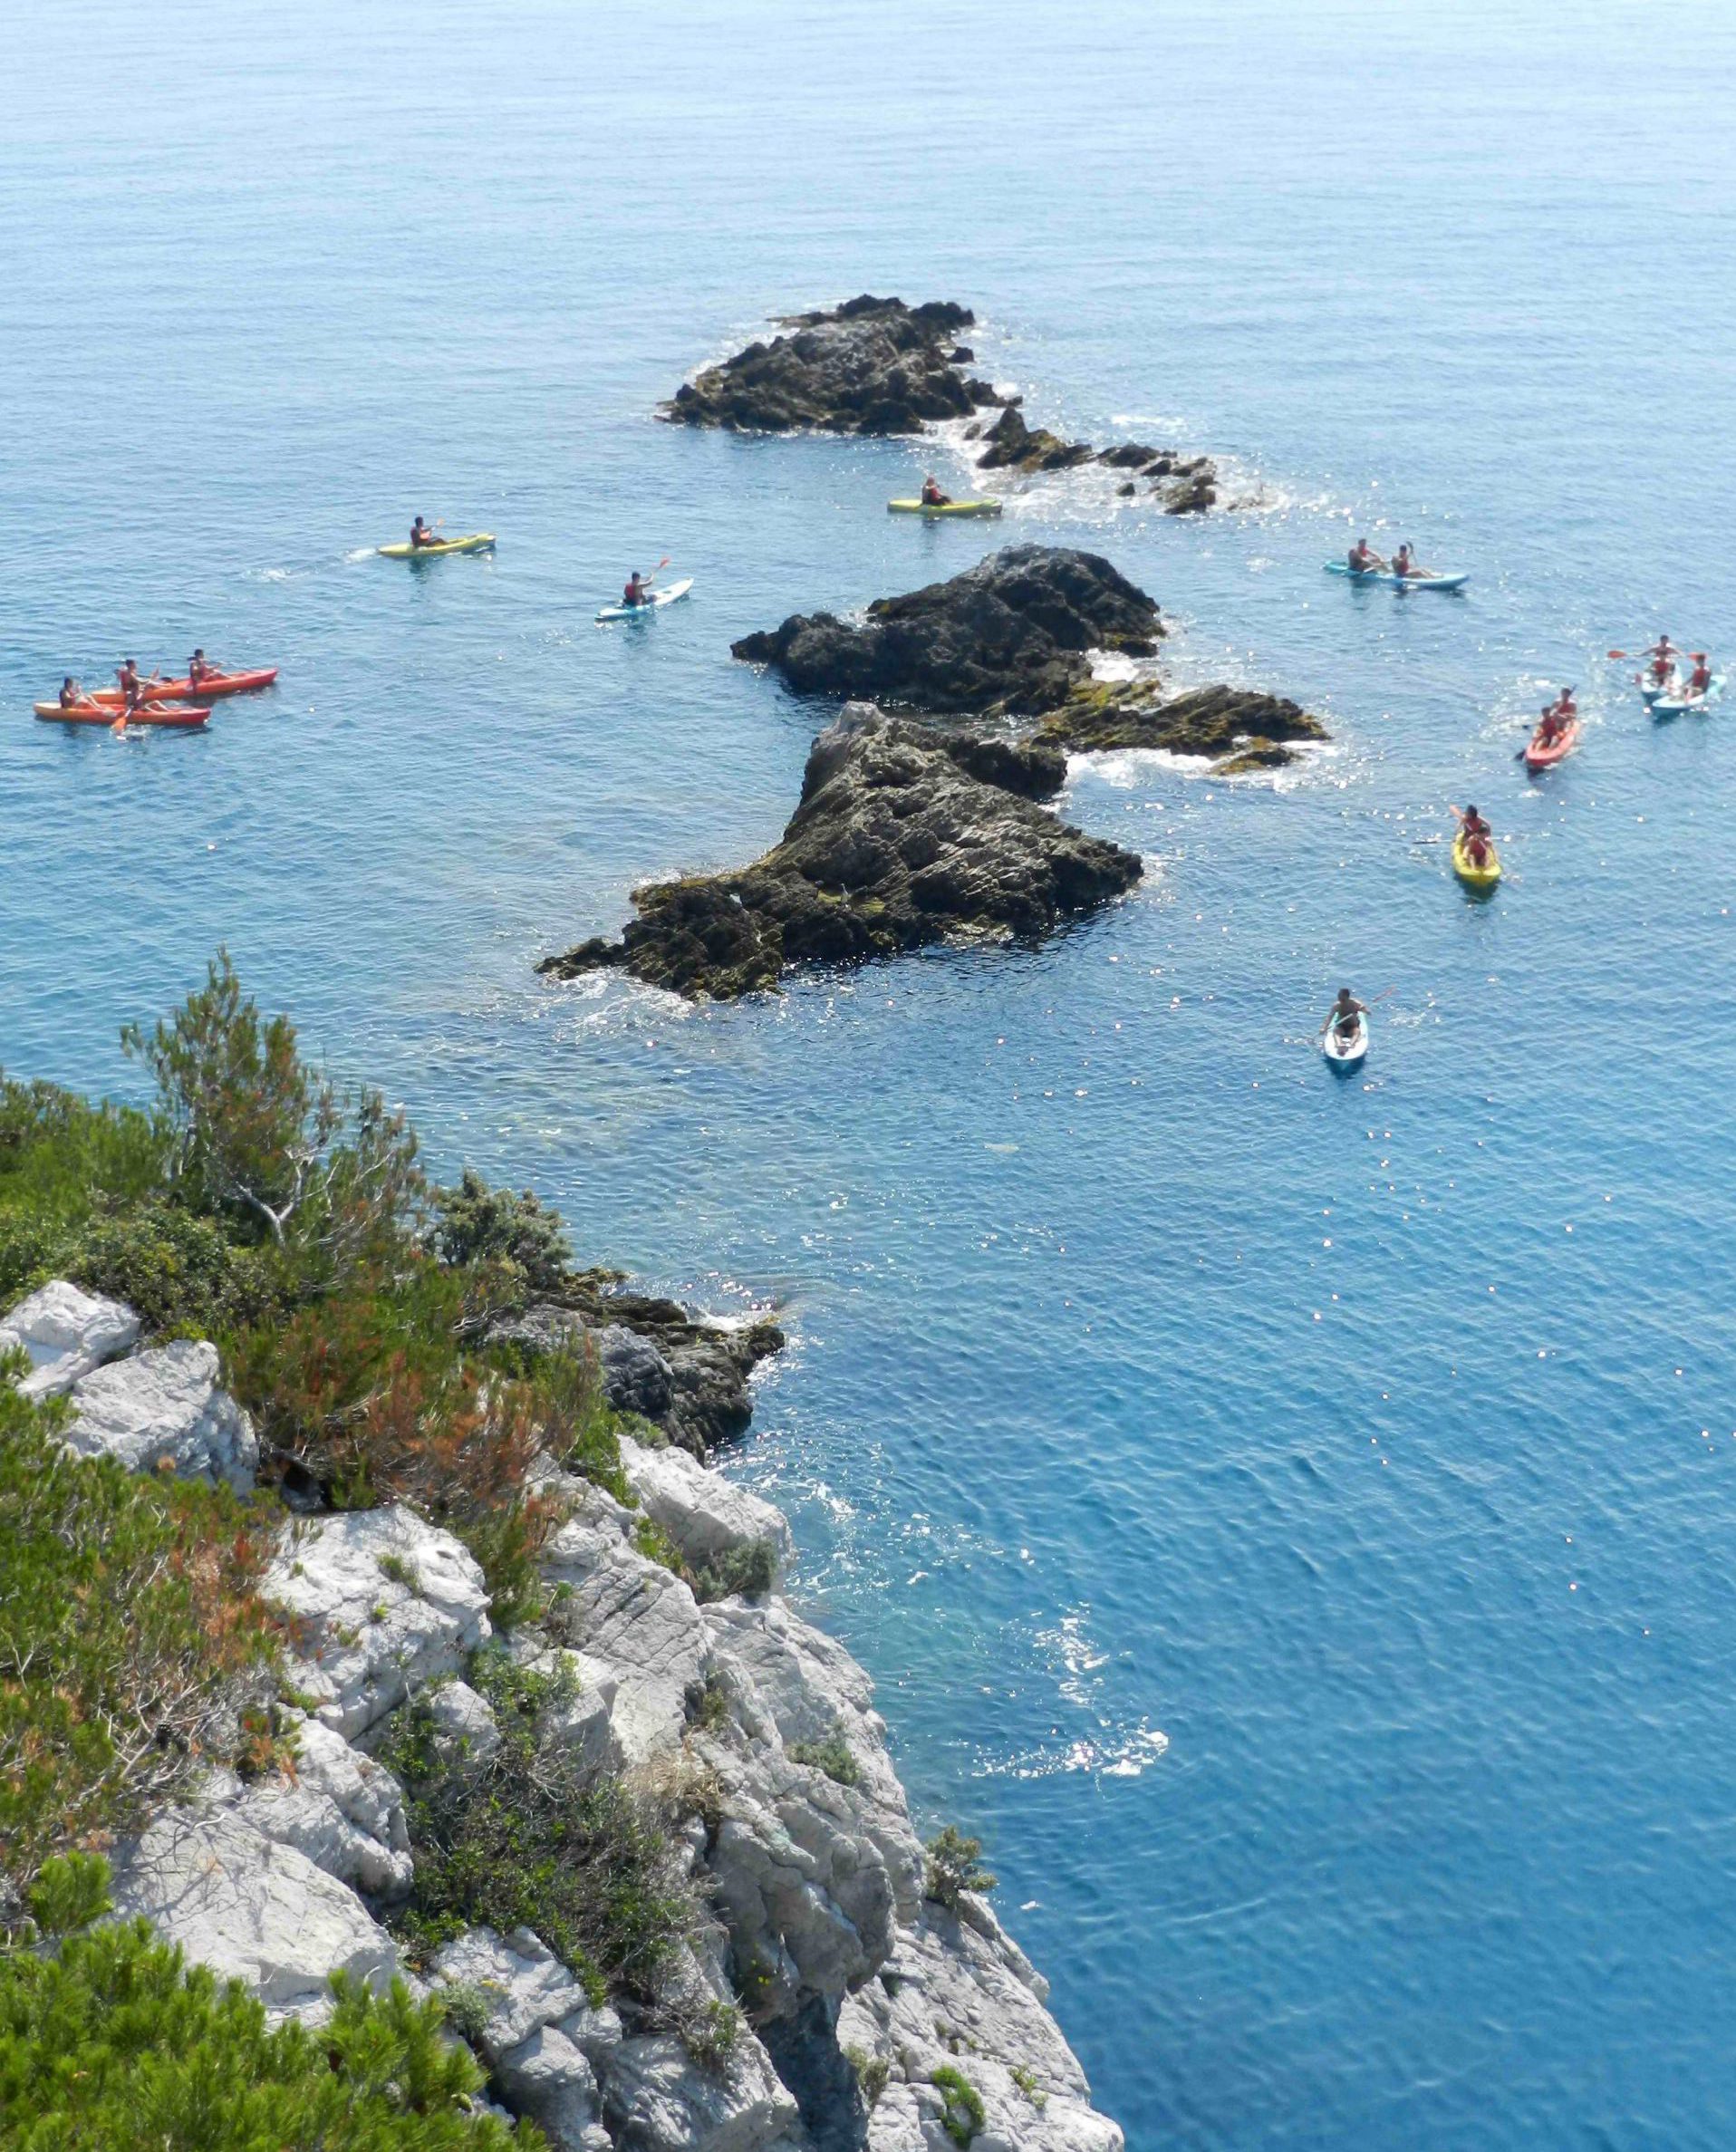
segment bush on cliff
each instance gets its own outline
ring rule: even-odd
[[[431,1240],[441,1261],[451,1267],[468,1267],[492,1260],[510,1265],[535,1292],[555,1292],[568,1280],[572,1254],[559,1213],[543,1205],[534,1192],[494,1189],[467,1166],[457,1186],[434,1188],[431,1198],[436,1219]]]
[[[643,2002],[654,2002],[699,1917],[676,1850],[655,1811],[618,1780],[589,1771],[568,1747],[539,1731],[544,1715],[573,1694],[570,1677],[520,1667],[492,1648],[475,1655],[468,1677],[495,1709],[501,1746],[482,1765],[439,1744],[427,1704],[413,1703],[398,1713],[380,1756],[403,1785],[416,1861],[413,1896],[397,1919],[410,1949],[428,1955],[472,1926],[531,1926],[586,1985],[594,2004],[623,1993]]]
[[[965,1836],[950,1824],[926,1845],[925,1896],[956,1913],[966,1893],[984,1895],[998,1888],[998,1878],[979,1866],[982,1848],[979,1839]]]
[[[60,1440],[66,1407],[26,1400],[9,1378],[23,1364],[17,1354],[0,1368],[0,1892],[17,1893],[48,1855],[136,1826],[151,1807],[184,1786],[206,1761],[240,1761],[253,1744],[247,1709],[268,1695],[275,1629],[254,1588],[271,1554],[265,1513],[219,1489],[131,1476],[111,1461],[77,1459]]]
[[[239,1982],[221,1983],[207,1969],[187,1967],[179,1951],[154,1941],[144,1920],[91,1928],[104,1909],[105,1863],[89,1858],[49,1863],[32,1898],[37,1926],[58,1945],[51,1954],[21,1948],[0,1953],[0,2108],[5,2141],[38,2152],[71,2152],[72,2147],[147,2146],[164,2152],[539,2152],[545,2141],[532,2124],[511,2130],[477,2104],[484,2076],[468,2051],[446,2036],[439,2001],[415,2002],[401,1982],[383,1997],[335,1974],[332,2016],[315,2031],[294,2021],[271,2031],[263,2006]]]

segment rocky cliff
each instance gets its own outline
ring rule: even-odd
[[[967,1877],[938,1872],[912,1825],[865,1674],[782,1593],[791,1539],[782,1515],[666,1441],[679,1378],[653,1339],[663,1312],[603,1361],[613,1397],[661,1405],[621,1448],[625,1499],[545,1461],[537,1479],[564,1518],[544,1549],[537,1610],[502,1633],[471,1552],[405,1506],[281,1517],[265,1591],[288,1624],[294,1753],[243,1780],[222,1770],[114,1851],[115,1900],[203,1964],[250,1985],[275,2017],[322,2021],[334,1970],[382,1990],[397,1976],[446,1997],[502,2109],[537,2122],[558,2152],[940,2152],[975,2142],[985,2152],[1121,2152],[1122,2132],[1094,2109],[1081,2069],[1045,2007],[1046,1987]],[[691,1913],[676,1962],[612,1986],[556,1924],[560,1874],[509,1927],[421,1921],[433,1783],[522,1816],[549,1787],[613,1789],[668,1825],[665,1852],[632,1857]],[[256,1453],[246,1415],[217,1386],[209,1346],[132,1351],[140,1327],[128,1309],[60,1281],[13,1310],[3,1339],[28,1354],[34,1394],[67,1396],[74,1446],[149,1472],[246,1482]]]

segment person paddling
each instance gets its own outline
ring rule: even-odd
[[[1411,545],[1408,542],[1401,545],[1391,565],[1391,572],[1402,580],[1417,579],[1429,579],[1435,572],[1423,567],[1416,561]]]
[[[654,577],[648,578],[641,571],[634,571],[624,588],[622,603],[627,608],[636,608],[651,604],[653,601],[651,586]]]
[[[1346,986],[1339,989],[1336,998],[1322,1028],[1322,1035],[1330,1030],[1340,1044],[1346,1047],[1355,1039],[1359,1021],[1367,1012],[1368,1006],[1355,998],[1350,989]]]
[[[924,507],[938,507],[950,505],[950,497],[940,488],[933,474],[930,473],[925,478],[921,491],[921,502]]]
[[[436,532],[427,525],[423,517],[420,514],[413,522],[409,541],[413,550],[431,546],[440,543]]]
[[[1639,653],[1647,661],[1646,675],[1653,682],[1660,685],[1666,682],[1678,662],[1680,653],[1666,633],[1661,634],[1658,642]]]
[[[1488,864],[1493,830],[1473,805],[1469,804],[1462,811],[1455,807],[1451,809],[1461,825],[1466,856],[1473,866],[1480,868]]]
[[[63,710],[73,709],[83,703],[86,699],[81,682],[72,676],[65,676],[59,693],[59,704]]]
[[[1348,552],[1348,565],[1352,574],[1361,574],[1376,573],[1385,571],[1388,565],[1384,558],[1374,551],[1365,537],[1358,539]]]
[[[1574,699],[1574,690],[1569,687],[1562,690],[1554,702],[1544,707],[1535,736],[1538,745],[1548,747],[1557,744],[1577,717],[1577,704]]]
[[[188,675],[190,690],[197,690],[207,680],[222,676],[222,668],[207,660],[202,647],[195,650],[188,663]]]

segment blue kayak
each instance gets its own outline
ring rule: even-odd
[[[1345,561],[1326,563],[1326,572],[1336,574],[1359,584],[1379,584],[1408,590],[1424,588],[1438,591],[1458,591],[1471,580],[1468,573],[1415,574],[1402,577],[1384,570],[1369,571],[1353,570]]]
[[[1654,697],[1650,705],[1653,716],[1661,719],[1673,718],[1685,713],[1702,709],[1720,701],[1726,684],[1725,675],[1713,674],[1707,688],[1700,696],[1673,692]]]

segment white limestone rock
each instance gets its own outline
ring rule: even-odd
[[[488,1637],[487,1593],[479,1566],[460,1541],[400,1506],[310,1519],[293,1526],[263,1582],[262,1592],[296,1619],[299,1655],[291,1669],[293,1686],[314,1699],[317,1718],[349,1739],[363,1733],[423,1683],[459,1669],[468,1654]]]
[[[113,1895],[116,1909],[123,1916],[144,1915],[164,1941],[179,1945],[190,1959],[252,1986],[274,2013],[320,2018],[330,2005],[330,1973],[342,1970],[382,1993],[399,1969],[395,1945],[354,1894],[297,1850],[273,1841],[233,1812],[205,1815],[178,1809],[165,1813],[115,1857]]]
[[[391,1900],[407,1894],[413,1881],[413,1866],[401,1790],[387,1768],[356,1750],[335,1731],[313,1719],[300,1724],[294,1771],[239,1788],[231,1811],[276,1843],[294,1847],[335,1879],[370,1895]]]
[[[219,1364],[217,1347],[207,1342],[177,1341],[97,1368],[78,1379],[71,1394],[76,1414],[66,1433],[70,1445],[84,1456],[108,1454],[135,1472],[171,1471],[178,1475],[226,1482],[240,1493],[252,1490],[258,1464],[258,1444],[248,1415],[218,1385]]]
[[[651,1449],[623,1437],[621,1443],[622,1466],[642,1510],[668,1533],[695,1569],[742,1547],[763,1541],[772,1548],[779,1577],[789,1564],[793,1545],[789,1527],[782,1512],[745,1489],[740,1489],[678,1448]]]
[[[581,1645],[585,1655],[604,1665],[619,1682],[611,1723],[622,1756],[630,1765],[680,1743],[685,1726],[685,1696],[690,1685],[702,1678],[710,1650],[705,1622],[687,1584],[628,1546],[613,1526],[574,1516],[552,1539],[543,1556],[544,1575],[558,1595],[550,1619],[558,1619],[561,1635]]]
[[[602,2076],[603,2112],[611,2137],[621,2152],[757,2152],[800,2128],[796,2105],[777,2078],[757,2038],[744,2026],[724,2066],[711,2069],[694,2062],[678,2039],[647,2035],[623,2041],[609,2059]]]
[[[498,2060],[495,2074],[502,2094],[516,2116],[528,2117],[543,2129],[553,2152],[608,2152],[611,2141],[599,2118],[599,2097],[595,2077],[583,2053],[562,2030],[553,2025],[541,2028]]]
[[[463,1681],[438,1683],[422,1699],[430,1719],[434,1746],[443,1759],[479,1766],[488,1761],[499,1748],[501,1740],[494,1711],[486,1699]]]
[[[0,1323],[0,1353],[20,1347],[30,1356],[31,1369],[19,1385],[25,1396],[35,1397],[66,1394],[82,1377],[131,1348],[140,1335],[140,1320],[134,1311],[118,1300],[89,1293],[65,1279],[50,1281],[15,1305]]]
[[[442,1948],[430,1968],[439,1985],[463,1987],[480,1999],[487,2014],[477,2041],[491,2066],[547,2026],[557,2025],[593,2068],[622,2041],[622,2025],[613,2008],[592,2009],[583,1987],[531,1929],[520,1927],[503,1938],[490,1928],[476,1928]]]

